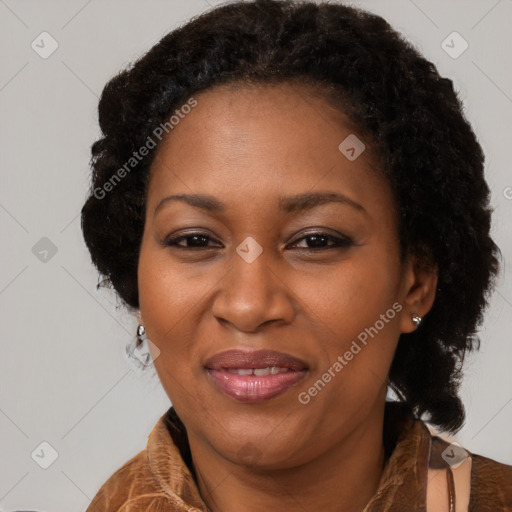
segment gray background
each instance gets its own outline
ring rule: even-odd
[[[101,89],[110,77],[157,42],[165,33],[218,2],[202,0],[133,1],[105,0],[40,1],[0,0],[0,43],[2,62],[0,73],[0,227],[3,241],[0,280],[1,389],[0,394],[0,508],[60,511],[84,510],[102,483],[119,467],[144,447],[148,433],[170,404],[152,370],[143,375],[123,355],[125,344],[133,339],[137,319],[118,307],[112,292],[96,291],[97,275],[91,264],[80,231],[79,212],[87,193],[89,148],[98,135],[96,108]],[[512,2],[508,0],[438,1],[428,0],[361,0],[353,3],[383,15],[437,65],[441,73],[453,79],[487,156],[487,175],[495,211],[493,235],[503,251],[504,267],[482,330],[483,345],[480,353],[467,359],[463,396],[467,409],[467,423],[455,439],[472,451],[512,465],[512,345],[510,341],[512,310],[512,280],[509,273],[512,250],[512,178],[511,167],[512,103],[511,38]],[[43,30],[49,32],[60,46],[51,56],[43,60],[30,46]],[[455,60],[446,53],[440,44],[455,30],[469,43],[469,48]],[[51,450],[39,444],[46,440],[59,455],[48,469],[42,469],[31,456],[34,449],[48,463]],[[58,251],[54,255],[48,243],[46,236]],[[460,50],[460,40],[450,44]]]

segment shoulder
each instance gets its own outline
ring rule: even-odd
[[[149,511],[153,512],[169,510],[170,503],[155,480],[149,465],[147,450],[144,449],[128,461],[111,475],[101,487],[89,506],[86,512],[136,512]]]
[[[102,486],[85,512],[186,512],[192,510],[204,509],[192,475],[187,467],[179,448],[186,439],[186,432],[182,432],[174,419],[172,407],[158,421],[149,435],[146,448],[138,453],[112,474]],[[171,429],[176,430],[175,437],[171,434]],[[174,444],[176,438],[178,445]],[[177,434],[182,434],[182,438]]]
[[[470,503],[470,511],[501,511],[512,512],[512,466],[503,464],[496,461],[477,454],[472,454],[471,492]]]
[[[469,512],[512,512],[512,466],[504,464],[478,454],[473,454],[456,443],[451,443],[437,436],[432,436],[430,467],[436,469],[440,469],[444,467],[449,467],[455,462],[454,469],[468,455],[471,459],[471,464]]]

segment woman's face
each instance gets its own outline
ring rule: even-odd
[[[371,148],[360,146],[346,118],[304,87],[283,85],[236,88],[220,87],[196,95],[197,104],[162,141],[152,167],[138,272],[141,320],[151,341],[161,350],[154,367],[192,442],[208,447],[234,463],[253,463],[268,467],[288,467],[314,459],[381,415],[387,388],[387,376],[400,333],[412,331],[411,312],[415,287],[415,275],[408,263],[400,263],[396,213],[390,187],[371,161]]]

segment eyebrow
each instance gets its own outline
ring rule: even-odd
[[[341,193],[325,192],[315,192],[283,197],[279,197],[278,205],[281,210],[286,213],[300,212],[312,209],[317,206],[334,202],[344,204],[364,213],[367,213],[363,206]],[[154,213],[155,214],[166,204],[173,201],[180,201],[211,213],[220,213],[225,212],[226,208],[225,204],[211,196],[196,194],[180,194],[166,197],[162,199],[156,207]]]

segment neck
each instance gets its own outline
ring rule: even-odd
[[[265,510],[321,510],[325,512],[346,512],[361,511],[376,492],[381,478],[385,460],[385,453],[383,443],[383,425],[384,403],[377,417],[374,413],[364,421],[364,425],[358,425],[337,444],[307,463],[297,466],[279,470],[257,468],[237,465],[223,458],[215,451],[191,436],[190,445],[200,493],[211,512],[238,512],[242,510],[249,512]]]

